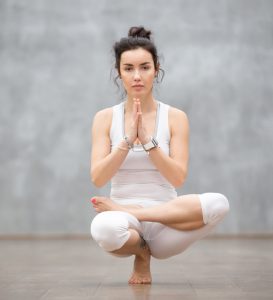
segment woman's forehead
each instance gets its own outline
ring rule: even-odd
[[[153,60],[152,56],[150,52],[142,48],[136,48],[138,49],[128,50],[123,52],[121,56],[121,63],[124,64],[142,64],[146,62],[153,62]]]

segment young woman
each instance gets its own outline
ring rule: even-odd
[[[131,27],[128,36],[115,43],[114,47],[116,62],[115,66],[126,93],[126,99],[122,103],[99,111],[94,118],[92,129],[91,176],[93,182],[97,187],[101,187],[111,180],[111,198],[95,196],[91,200],[94,208],[98,213],[93,220],[91,226],[91,234],[94,240],[106,251],[117,256],[126,256],[135,255],[133,271],[129,284],[151,284],[150,260],[151,256],[162,259],[181,253],[195,241],[204,237],[222,220],[229,209],[228,199],[224,195],[217,193],[194,194],[178,196],[175,189],[184,183],[187,174],[189,153],[188,146],[189,126],[187,117],[185,113],[154,98],[153,93],[154,81],[158,79],[161,71],[155,46],[150,37],[151,32],[146,30],[142,27]]]

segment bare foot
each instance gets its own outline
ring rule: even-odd
[[[128,282],[130,284],[151,284],[152,281],[150,269],[150,258],[151,256],[149,248],[144,240],[143,240],[145,244],[143,246],[143,252],[141,255],[137,255],[135,256],[134,267],[132,275]]]
[[[110,211],[122,211],[122,206],[116,203],[109,198],[107,197],[94,196],[91,200],[92,203],[94,208],[97,212]]]
[[[120,205],[112,200],[108,197],[95,196],[91,198],[91,201],[96,212],[111,211],[122,211],[129,212],[129,209],[132,208],[141,208],[141,206],[137,205]]]

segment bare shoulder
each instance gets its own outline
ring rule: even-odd
[[[107,128],[111,125],[112,119],[112,115],[113,109],[112,107],[108,107],[108,108],[103,109],[97,112],[94,117],[93,120],[93,127]]]
[[[169,121],[171,129],[172,130],[176,128],[182,127],[187,128],[189,125],[189,123],[187,115],[185,112],[177,108],[170,106],[169,111]]]
[[[173,118],[180,118],[187,119],[187,116],[185,112],[175,107],[171,106],[170,105],[169,112],[169,116]]]
[[[113,111],[112,107],[108,107],[108,108],[103,109],[97,112],[94,117],[94,120],[102,120],[107,121],[109,118],[111,121],[112,117],[112,111]]]

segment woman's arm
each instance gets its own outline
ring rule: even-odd
[[[115,148],[111,153],[110,140],[110,130],[112,119],[112,108],[107,108],[100,111],[95,115],[93,122],[92,129],[92,144],[91,159],[90,174],[92,182],[98,187],[102,187],[104,185],[112,178],[119,168],[125,159],[128,153],[127,146],[126,142],[122,140],[119,145],[123,149]]]
[[[166,155],[160,148],[154,148],[150,151],[149,156],[151,160],[162,175],[175,187],[180,187],[184,182],[186,178],[187,174],[189,154],[189,123],[186,114],[182,111],[176,108],[170,107],[169,112],[169,124],[171,137],[170,140],[170,156]]]

